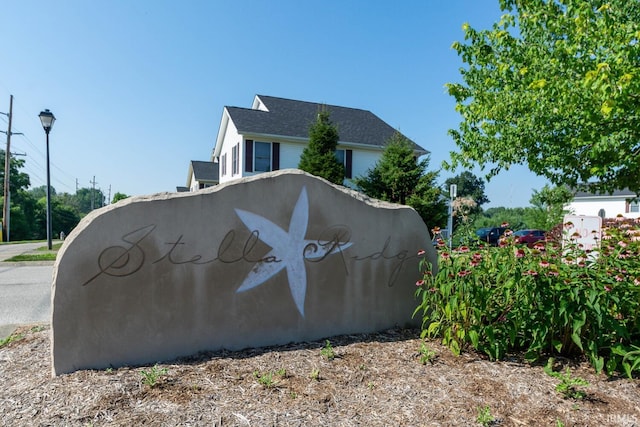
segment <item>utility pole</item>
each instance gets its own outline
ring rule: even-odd
[[[95,176],[93,176],[93,180],[89,182],[92,184],[91,201],[91,210],[94,210],[94,202],[95,196],[94,198],[95,192],[95,186],[97,182],[95,180]]]
[[[109,185],[108,196],[107,200],[107,204],[110,204],[111,196],[111,185]]]
[[[9,113],[0,113],[8,116],[8,127],[7,131],[0,131],[7,134],[7,138],[5,156],[5,165],[3,195],[4,199],[2,221],[2,233],[3,241],[10,241],[10,155],[11,157],[10,148],[11,135],[22,135],[22,133],[12,133],[11,129],[12,127],[12,115],[13,95],[10,95],[10,104]]]

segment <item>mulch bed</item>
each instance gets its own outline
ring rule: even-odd
[[[485,408],[495,420],[485,425],[502,426],[640,426],[640,381],[596,375],[585,362],[561,361],[561,370],[570,365],[572,375],[590,381],[585,399],[566,399],[554,389],[559,380],[544,373],[542,366],[526,364],[517,356],[505,361],[491,362],[481,355],[469,353],[456,357],[434,340],[425,343],[436,355],[432,362],[421,363],[419,331],[398,329],[376,334],[339,336],[328,339],[337,357],[330,360],[321,352],[327,343],[322,341],[233,352],[202,353],[193,357],[147,366],[99,370],[85,370],[51,378],[49,327],[27,327],[16,331],[24,336],[0,348],[0,425],[21,426],[342,426],[477,426],[480,408]],[[154,371],[159,374],[157,383],[152,387],[142,374]]]

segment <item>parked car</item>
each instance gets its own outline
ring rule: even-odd
[[[486,242],[492,245],[497,245],[500,238],[505,232],[508,229],[505,227],[484,227],[486,228],[481,228],[476,231],[476,236],[477,234],[479,240]]]
[[[545,232],[544,230],[534,229],[523,229],[525,230],[520,230],[514,233],[515,242],[521,244],[525,244],[529,247],[533,247],[534,244],[538,242],[542,242],[546,241]]]

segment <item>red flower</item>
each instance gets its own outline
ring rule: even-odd
[[[463,270],[459,272],[458,271],[458,276],[460,277],[464,277],[471,274],[471,271],[467,270]]]
[[[422,249],[418,251],[417,255],[420,256],[424,255],[425,254],[425,250],[422,250]]]
[[[419,280],[416,282],[416,286],[419,287],[423,285],[424,284],[424,280]]]
[[[548,261],[544,260],[543,260],[539,262],[540,267],[546,268],[549,267],[550,263]]]
[[[525,251],[522,249],[517,249],[515,253],[516,258],[523,258],[525,255]]]

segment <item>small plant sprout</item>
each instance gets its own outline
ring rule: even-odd
[[[433,363],[436,357],[436,355],[435,351],[430,348],[424,342],[421,344],[420,353],[420,363],[424,365],[428,363]]]
[[[254,371],[254,376],[257,380],[259,384],[266,388],[270,388],[275,387],[276,383],[273,378],[273,373],[269,372],[263,374],[258,371]]]
[[[25,336],[22,334],[13,334],[5,338],[0,340],[0,348],[4,347],[4,346],[9,344],[12,342],[21,340]]]
[[[478,415],[476,419],[476,421],[482,425],[483,427],[487,427],[493,424],[495,420],[491,413],[489,406],[488,405],[483,407],[478,407]]]
[[[286,378],[287,374],[285,368],[281,368],[274,373],[272,372],[261,373],[258,371],[254,371],[253,375],[262,386],[266,388],[270,388],[278,386],[278,381],[273,376],[277,376],[281,378]]]
[[[321,351],[321,354],[329,360],[331,360],[335,359],[336,355],[334,350],[329,340],[326,340],[325,345]]]
[[[550,358],[544,369],[545,373],[560,380],[560,384],[556,385],[556,391],[560,392],[567,400],[568,398],[579,400],[587,396],[585,391],[577,388],[578,387],[584,387],[589,386],[589,382],[579,377],[572,377],[571,372],[569,367],[567,367],[564,373],[553,371],[552,367],[553,365],[553,358]]]
[[[311,379],[319,381],[320,379],[320,370],[316,368],[315,368],[311,371],[310,376]]]
[[[142,370],[141,375],[143,379],[143,383],[151,388],[155,387],[158,383],[161,376],[167,375],[168,371],[166,368],[159,368],[158,363],[148,370]]]

